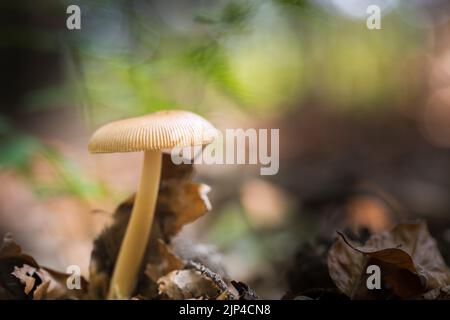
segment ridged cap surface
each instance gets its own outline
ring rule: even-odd
[[[207,144],[212,142],[217,134],[217,131],[212,124],[200,116],[190,112],[178,110],[170,110],[168,111],[162,111],[139,117],[131,118],[112,122],[101,127],[94,133],[90,140],[88,148],[91,153],[103,153],[126,152],[169,149],[176,147],[182,147]]]

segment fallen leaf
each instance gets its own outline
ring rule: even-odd
[[[45,267],[41,267],[38,271],[38,275],[40,276],[43,283],[44,287],[37,287],[33,298],[37,298],[40,294],[43,299],[69,299],[74,300],[85,299],[88,291],[89,284],[87,280],[83,277],[80,278],[80,289],[68,289],[67,282],[71,275],[66,273],[61,272]]]
[[[12,274],[17,266],[21,266],[27,264],[34,267],[38,267],[36,261],[30,256],[22,253],[20,246],[14,242],[13,238],[11,233],[7,233],[4,237],[0,249],[0,299],[31,299],[32,297],[25,292],[23,283]]]
[[[161,241],[166,244],[170,243],[171,239],[180,231],[183,226],[198,219],[211,209],[211,205],[207,196],[209,189],[207,185],[192,182],[193,166],[188,164],[176,165],[171,161],[169,154],[164,154],[162,168],[161,179],[154,219],[148,245],[145,254],[143,263],[138,278],[137,286],[133,296],[143,295],[149,298],[156,298],[158,294],[157,286],[155,280],[160,273],[157,269],[166,263],[171,264],[175,261],[165,261],[171,257],[161,246]],[[114,215],[114,221],[95,241],[91,256],[90,271],[90,297],[95,298],[106,298],[109,283],[124,234],[127,226],[134,202],[134,196],[132,196],[119,206]],[[152,276],[144,276],[147,270]],[[144,288],[146,292],[139,292]]]
[[[24,289],[23,289],[26,295],[30,294],[33,288],[34,290],[36,280],[33,276],[33,275],[36,270],[36,269],[24,263],[23,267],[20,268],[16,266],[11,274],[13,275],[20,280],[25,285]]]
[[[38,286],[36,288],[33,294],[33,300],[42,300],[46,298],[48,298],[50,299],[47,293],[49,291],[50,283],[49,281],[42,283]]]
[[[70,275],[54,271],[44,267],[39,266],[37,262],[29,255],[22,253],[21,247],[14,242],[11,234],[7,234],[0,249],[0,299],[82,299],[87,290],[87,283],[85,279],[81,278],[81,290],[71,290],[67,288],[66,281]]]
[[[221,294],[220,290],[212,280],[196,270],[190,269],[184,270],[175,270],[162,277],[157,281],[158,285],[159,293],[171,299],[177,300],[186,299],[215,299]]]
[[[398,225],[391,230],[381,232],[370,237],[363,247],[351,243],[341,234],[328,253],[328,264],[329,274],[338,288],[352,299],[376,299],[399,298],[410,298],[418,296],[428,291],[442,287],[450,283],[450,271],[446,265],[438,249],[435,241],[430,235],[425,223],[407,223]],[[367,276],[366,267],[373,264],[380,266],[383,290],[369,290],[366,285]]]
[[[146,266],[145,274],[152,280],[155,282],[162,276],[170,272],[171,271],[179,269],[183,269],[185,265],[184,261],[174,253],[170,247],[160,239],[158,239],[158,247],[159,253],[162,258],[158,264],[152,263],[148,263]]]
[[[158,198],[157,209],[157,218],[154,223],[159,226],[162,238],[168,241],[180,231],[183,226],[196,220],[212,209],[207,195],[211,188],[204,184],[195,183],[186,181],[179,182],[171,180],[172,181],[163,181],[161,185],[161,190]]]
[[[70,275],[54,271],[50,269],[42,268],[35,268],[26,264],[21,267],[15,267],[13,274],[24,286],[24,291],[27,295],[32,294],[33,300],[41,300],[45,299],[52,300],[68,299],[73,300],[83,299],[87,289],[87,283],[85,279],[81,277],[81,289],[68,289],[66,282]]]

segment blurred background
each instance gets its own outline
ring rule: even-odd
[[[264,298],[279,298],[295,286],[289,270],[295,269],[300,247],[333,238],[336,230],[382,230],[403,219],[424,218],[439,241],[445,260],[450,258],[450,209],[450,2],[443,0],[251,0],[247,1],[211,0],[177,1],[173,0],[71,1],[3,1],[0,5],[0,235],[11,231],[22,247],[43,265],[62,270],[72,264],[80,265],[86,275],[93,240],[103,228],[118,204],[135,191],[140,172],[141,154],[118,154],[90,155],[87,151],[88,138],[97,127],[110,121],[165,109],[180,108],[200,113],[220,128],[280,128],[280,172],[274,176],[259,176],[259,167],[251,165],[197,166],[196,180],[210,184],[213,209],[209,214],[184,229],[180,238],[217,247],[230,277],[247,283]],[[66,9],[72,3],[81,7],[81,30],[67,30]],[[381,7],[381,30],[368,30],[366,9],[371,3]]]

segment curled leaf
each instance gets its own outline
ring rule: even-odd
[[[435,241],[430,235],[425,223],[409,223],[398,225],[391,230],[372,235],[363,247],[350,243],[342,233],[328,253],[328,267],[330,275],[337,287],[348,296],[354,299],[362,299],[411,298],[421,295],[427,291],[442,287],[450,283],[450,271],[446,265],[438,249]],[[368,276],[366,270],[368,265],[376,265],[380,266],[383,290],[368,290],[366,283]]]
[[[193,245],[191,250],[188,253],[182,246],[182,254],[178,253],[175,253],[171,246],[168,245],[161,240],[159,240],[159,252],[164,259],[158,264],[148,263],[146,269],[145,274],[153,281],[157,282],[166,275],[173,271],[184,269],[189,270],[193,270],[199,272],[201,276],[209,279],[214,283],[216,288],[222,293],[215,298],[222,300],[230,300],[235,299],[235,295],[230,291],[227,283],[222,276],[218,272],[203,264],[203,263],[210,262],[213,267],[217,267],[213,262],[204,259],[201,254],[194,254],[197,250],[201,252],[206,249],[204,245]],[[208,248],[207,252],[216,253],[210,248]],[[176,295],[169,295],[165,294],[166,299]],[[174,247],[179,251],[181,247]],[[222,271],[222,269],[218,267],[218,271]],[[159,290],[159,293],[164,293],[163,291]]]

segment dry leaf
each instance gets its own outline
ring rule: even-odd
[[[156,208],[152,229],[142,268],[140,272],[136,292],[132,295],[136,296],[140,294],[153,299],[158,295],[156,283],[148,280],[155,278],[158,273],[156,271],[150,278],[143,275],[148,264],[159,267],[169,256],[161,250],[160,239],[167,244],[181,229],[186,224],[194,221],[210,210],[211,206],[206,195],[210,188],[203,184],[193,183],[191,179],[193,172],[193,166],[187,164],[177,165],[173,164],[168,154],[163,154],[163,161],[161,179]],[[107,293],[109,282],[133,206],[134,195],[118,207],[114,216],[114,223],[102,233],[95,241],[91,257],[90,272],[90,297],[95,298],[104,298]],[[139,292],[143,287],[146,292]]]
[[[12,274],[17,266],[21,266],[27,264],[34,267],[38,267],[36,261],[30,256],[22,253],[21,247],[14,242],[11,234],[7,233],[4,237],[0,250],[0,299],[29,299],[33,298],[29,294],[29,290],[27,289],[28,293],[25,292],[23,283]],[[28,284],[28,289],[29,287],[31,284]]]
[[[37,268],[32,267],[26,264],[21,267],[17,267],[17,265],[11,275],[15,276],[24,286],[24,291],[26,295],[32,294],[33,300],[40,300],[46,297],[47,292],[51,281],[45,279],[42,273],[39,273]]]
[[[162,258],[158,264],[151,263],[147,263],[145,273],[149,278],[155,282],[161,277],[171,271],[179,269],[183,269],[185,265],[185,262],[175,254],[169,246],[160,239],[158,239],[158,247],[159,253]]]
[[[157,281],[160,294],[167,296],[170,299],[178,300],[185,299],[209,299],[218,297],[220,295],[221,291],[212,280],[196,270],[190,269],[184,270],[175,270],[162,277]]]
[[[163,239],[169,240],[180,231],[183,226],[196,220],[212,209],[207,195],[211,188],[204,184],[193,183],[186,181],[176,182],[178,181],[163,181],[158,200],[157,211],[161,217],[154,222],[159,224]]]
[[[235,299],[235,295],[230,291],[226,281],[221,274],[226,274],[220,266],[218,266],[214,258],[218,253],[209,246],[198,244],[189,244],[190,250],[186,250],[186,246],[182,246],[178,245],[173,248],[165,243],[161,240],[159,240],[159,253],[163,258],[161,263],[157,264],[148,263],[146,269],[145,273],[152,281],[156,282],[165,275],[172,271],[184,269],[189,269],[200,272],[202,276],[210,279],[221,292],[217,299],[224,300],[230,300]],[[203,254],[209,253],[210,259],[206,259]],[[178,252],[177,253],[173,252],[175,248]],[[215,269],[211,269],[210,265],[214,268]]]
[[[450,283],[450,272],[443,259],[438,249],[435,241],[430,235],[424,223],[397,224],[392,230],[382,232],[371,236],[364,246],[352,245],[342,234],[330,250],[328,256],[328,266],[330,275],[337,287],[348,296],[354,299],[412,298],[420,295],[430,290],[442,287]],[[372,264],[379,265],[382,275],[383,290],[368,290],[366,286],[367,275],[366,270],[367,266]]]
[[[11,234],[7,234],[0,249],[0,299],[81,299],[87,290],[87,282],[81,277],[81,290],[69,290],[66,285],[66,281],[70,275],[58,272],[39,266],[35,260],[30,256],[22,253],[20,246],[13,241]]]
[[[34,290],[36,280],[33,276],[34,272],[35,273],[36,269],[26,264],[25,264],[20,268],[16,266],[11,274],[13,275],[21,281],[21,283],[25,285],[24,289],[23,289],[26,295],[29,295],[32,290],[33,288]]]
[[[37,287],[34,296],[35,299],[39,297],[38,295],[41,295],[41,299],[69,299],[73,300],[84,299],[86,298],[86,294],[88,290],[89,285],[85,278],[83,277],[80,278],[80,289],[69,289],[67,286],[67,281],[71,275],[66,273],[61,272],[45,267],[41,267],[38,271],[38,275],[41,277],[43,284],[47,284],[43,287]]]
[[[68,289],[66,282],[70,275],[54,271],[50,269],[42,268],[35,268],[26,264],[21,267],[16,267],[12,273],[24,286],[24,292],[28,295],[32,294],[33,300],[40,300],[47,299],[51,300],[68,299],[73,300],[82,299],[87,290],[87,282],[81,277],[81,289]]]

